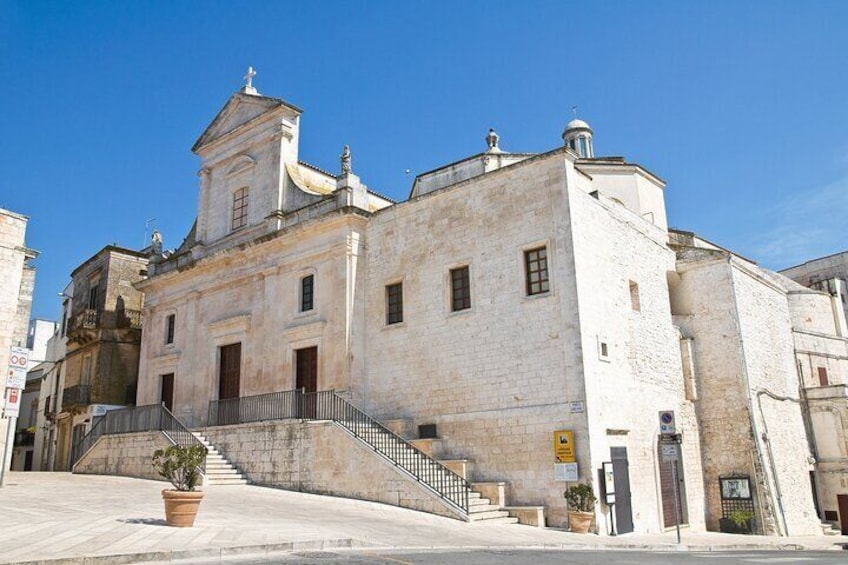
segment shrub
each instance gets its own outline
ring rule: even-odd
[[[201,474],[199,467],[203,464],[207,453],[206,447],[198,445],[183,447],[174,445],[164,449],[159,449],[154,452],[151,463],[160,475],[170,481],[177,491],[194,491],[200,482]]]
[[[591,484],[587,483],[585,484],[578,484],[570,487],[564,492],[564,496],[567,502],[569,509],[573,511],[588,512],[594,511],[594,506],[596,499]]]

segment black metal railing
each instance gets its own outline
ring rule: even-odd
[[[95,423],[89,433],[73,446],[73,465],[83,456],[101,436],[108,435],[152,431],[162,431],[172,444],[184,447],[202,444],[164,405],[152,405],[132,407],[109,411]]]
[[[302,396],[300,391],[292,390],[253,396],[216,400],[209,402],[208,419],[208,426],[214,426],[295,418],[301,418],[301,404]]]
[[[356,438],[362,441],[467,516],[470,487],[468,481],[412,445],[333,391],[326,391],[310,393],[294,390],[253,396],[213,401],[209,405],[208,422],[210,426],[293,418],[315,420],[330,420],[336,422]]]

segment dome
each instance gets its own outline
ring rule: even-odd
[[[591,127],[584,121],[579,119],[573,119],[566,125],[565,130],[566,132],[570,130],[584,129],[589,130],[591,133],[592,131]]]

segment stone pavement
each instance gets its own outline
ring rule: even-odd
[[[516,525],[467,523],[386,505],[251,486],[209,486],[194,528],[172,528],[164,525],[164,512],[160,492],[168,483],[118,477],[54,473],[12,472],[0,494],[0,563],[128,563],[196,558],[209,563],[232,555],[265,554],[279,551],[352,547],[387,548],[433,548],[530,547],[539,548],[676,550],[835,549],[848,542],[848,536],[815,536],[795,538],[777,538],[683,531],[681,545],[676,544],[675,533],[610,537],[574,534],[558,530]]]

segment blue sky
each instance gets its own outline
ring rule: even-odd
[[[109,243],[135,248],[145,246],[145,223],[153,217],[169,248],[178,246],[195,219],[199,162],[189,148],[242,81],[248,64],[259,70],[254,83],[261,93],[282,98],[302,108],[300,158],[335,172],[342,145],[352,146],[354,170],[372,189],[401,200],[407,197],[414,175],[484,150],[487,128],[497,128],[503,149],[530,153],[555,148],[574,104],[594,129],[596,155],[622,155],[666,179],[669,224],[698,233],[774,270],[847,248],[843,234],[848,203],[848,74],[846,70],[848,2],[381,2],[186,2],[57,2],[0,0],[0,172],[0,206],[30,216],[26,243],[39,251],[33,317],[58,318],[60,292],[75,267]]]

